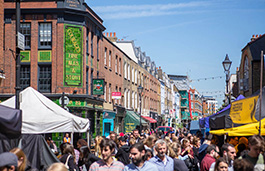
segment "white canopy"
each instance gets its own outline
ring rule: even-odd
[[[89,129],[89,120],[84,118],[79,117],[72,114],[65,110],[49,99],[31,87],[28,87],[20,93],[22,97],[22,101],[20,104],[20,108],[22,111],[22,133],[27,134],[40,134],[45,133],[66,132],[87,132]],[[3,105],[15,108],[15,95],[7,100],[1,103]]]

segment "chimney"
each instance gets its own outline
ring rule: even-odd
[[[109,37],[109,33],[107,31],[107,37]]]
[[[110,37],[112,37],[112,32],[110,32]]]
[[[110,37],[107,38],[112,42],[116,42],[117,41],[116,32],[110,32]]]
[[[105,37],[105,32],[103,34]]]
[[[256,39],[255,35],[252,35],[251,41],[257,40]]]

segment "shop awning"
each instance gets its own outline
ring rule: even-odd
[[[133,111],[128,111],[127,109],[126,114],[124,121],[124,125],[125,131],[126,133],[130,132],[134,129],[135,129],[137,125],[140,125],[140,116],[136,113]],[[142,125],[148,125],[148,124],[143,118],[141,121]]]
[[[140,116],[143,118],[147,120],[147,121],[151,123],[155,123],[158,122],[154,119],[150,117],[146,116]]]

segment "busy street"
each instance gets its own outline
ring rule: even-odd
[[[265,45],[264,0],[241,1],[237,0],[216,1],[210,0],[201,1],[183,0],[111,0],[0,0],[0,171],[265,171],[265,70],[264,57]]]

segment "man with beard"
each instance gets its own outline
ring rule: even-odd
[[[158,170],[154,164],[148,161],[143,160],[145,159],[146,152],[145,149],[144,144],[140,143],[135,143],[130,149],[130,157],[132,160],[132,164],[127,165],[124,170],[127,171],[150,171],[150,170],[154,171],[158,171]]]
[[[90,166],[89,171],[102,171],[109,170],[122,171],[124,170],[124,166],[121,162],[117,161],[116,161],[112,158],[112,154],[115,148],[115,144],[112,140],[108,139],[103,139],[100,143],[100,147],[102,155],[102,160],[95,162]]]
[[[216,161],[216,160],[219,155],[219,150],[218,146],[217,146],[213,144],[212,144],[208,146],[206,151],[207,153],[203,159],[200,166],[200,171],[209,171],[210,168],[212,163]]]
[[[228,171],[232,171],[234,170],[233,167],[233,162],[235,159],[236,155],[236,151],[234,145],[227,143],[225,144],[223,144],[221,149],[222,149],[223,158],[227,161],[228,165]],[[210,170],[210,171],[214,171],[215,165],[215,163],[216,162],[212,163]]]
[[[168,148],[167,150],[167,145],[165,141],[161,139],[159,139],[155,144],[155,149],[157,153],[158,154],[149,160],[149,161],[155,164],[159,171],[173,171],[174,167],[174,163],[173,159],[166,155]]]

